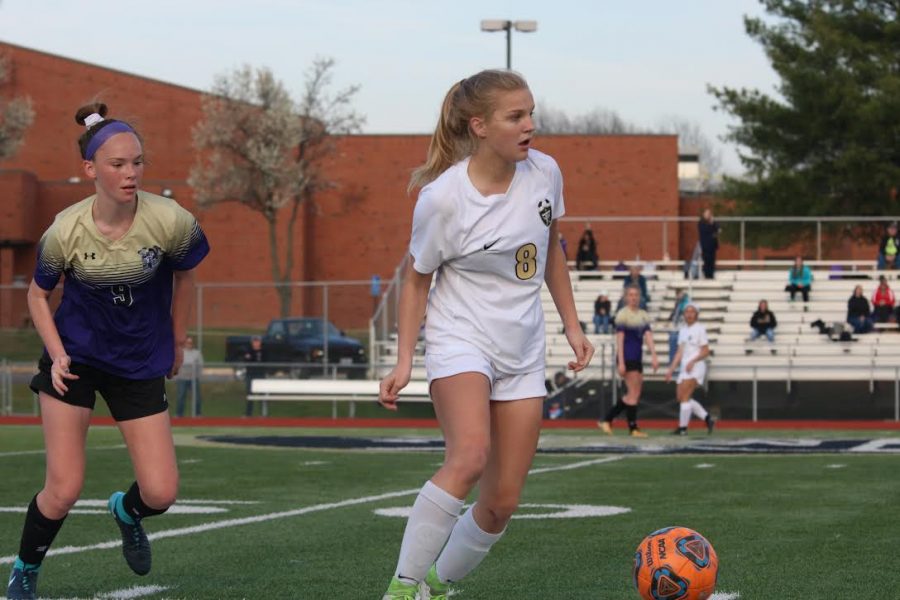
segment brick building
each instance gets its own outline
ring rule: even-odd
[[[144,136],[147,161],[143,188],[157,194],[167,189],[200,220],[214,250],[198,270],[199,283],[258,282],[258,288],[211,288],[204,290],[203,323],[214,326],[263,324],[277,312],[277,298],[264,284],[272,279],[265,219],[241,205],[230,203],[203,210],[196,207],[186,180],[194,159],[190,131],[201,115],[202,92],[0,42],[0,51],[10,59],[12,76],[3,94],[30,96],[36,117],[17,156],[0,165],[0,285],[30,281],[37,240],[59,210],[93,193],[93,184],[78,179],[83,176],[75,140],[82,131],[72,118],[78,106],[98,98],[110,106],[110,116],[130,121]],[[405,193],[409,174],[424,159],[428,135],[356,135],[337,138],[336,151],[325,166],[328,177],[339,185],[305,208],[298,223],[294,247],[296,281],[368,280],[375,274],[387,280],[407,249],[414,200]],[[678,216],[677,137],[670,135],[633,135],[629,136],[541,136],[535,147],[556,157],[564,173],[567,213],[569,217],[628,215]],[[662,237],[637,224],[596,228],[601,259],[663,256]],[[334,287],[329,298],[329,316],[343,328],[363,327],[373,308],[368,287]],[[27,315],[23,292],[0,290],[0,327],[21,324]],[[320,314],[322,290],[312,289],[296,293],[296,314]],[[572,255],[583,224],[569,221],[561,226]],[[673,257],[679,256],[679,228],[670,228],[666,250]]]

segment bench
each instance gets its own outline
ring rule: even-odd
[[[332,418],[337,418],[337,403],[343,401],[350,402],[349,417],[355,416],[355,402],[359,400],[371,401],[378,400],[380,380],[335,380],[313,379],[252,379],[251,384],[251,392],[247,397],[247,401],[261,401],[261,416],[268,416],[268,401],[332,401]],[[429,387],[427,381],[412,381],[399,393],[403,402],[430,402]]]

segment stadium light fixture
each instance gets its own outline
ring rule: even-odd
[[[506,44],[507,48],[506,59],[506,68],[511,70],[511,33],[512,29],[524,33],[535,32],[537,29],[537,21],[533,20],[519,20],[515,21],[495,19],[481,20],[481,31],[488,32],[506,31]]]

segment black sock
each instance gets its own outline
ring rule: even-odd
[[[629,430],[634,430],[638,429],[636,418],[637,416],[637,406],[629,405],[625,407]]]
[[[607,413],[604,421],[611,423],[625,408],[624,403],[619,399],[616,404],[611,407]]]
[[[24,563],[32,565],[39,565],[44,558],[49,548],[65,520],[65,516],[57,520],[49,519],[41,513],[37,505],[36,494],[28,506],[20,544],[19,557]]]
[[[122,502],[125,512],[134,519],[139,520],[149,516],[153,516],[165,513],[169,508],[159,509],[155,509],[147,506],[141,498],[138,483],[135,481],[126,493]]]

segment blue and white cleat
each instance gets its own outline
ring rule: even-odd
[[[24,563],[17,557],[11,574],[8,583],[6,598],[13,600],[34,600],[37,596],[37,581],[40,568],[40,565],[28,565]]]
[[[133,572],[139,575],[147,575],[151,569],[151,550],[149,541],[142,527],[139,519],[135,519],[126,514],[122,508],[122,498],[126,495],[122,492],[114,492],[108,501],[108,508],[120,530],[123,542],[122,549],[126,562]]]

